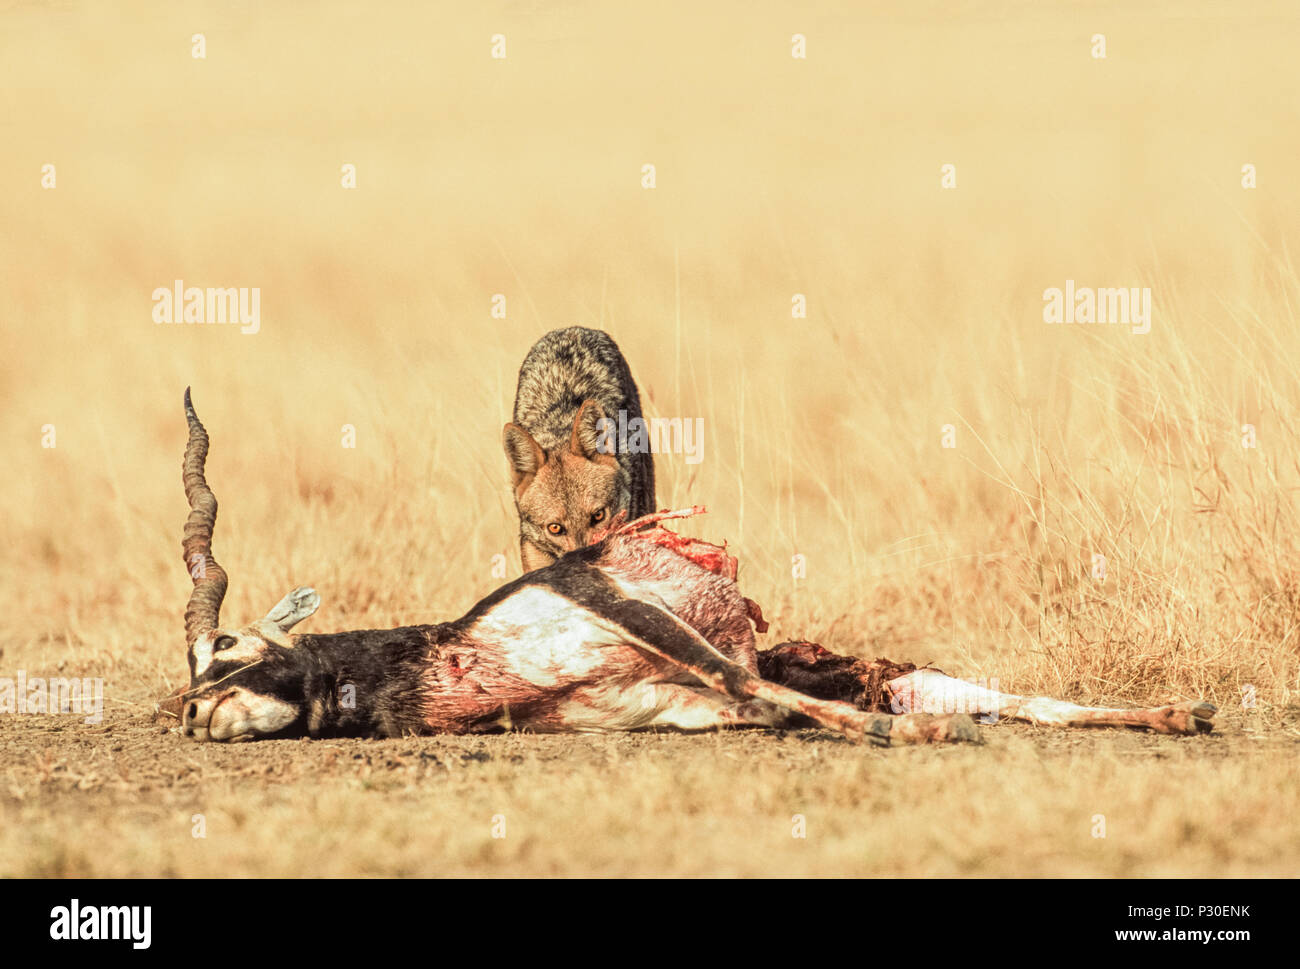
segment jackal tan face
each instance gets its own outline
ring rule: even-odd
[[[526,430],[513,423],[505,425],[504,446],[512,475],[517,507],[521,517],[521,536],[555,558],[590,543],[629,502],[625,479],[613,450],[605,443],[611,436],[602,432],[604,412],[594,400],[585,401],[575,418],[568,445],[546,453]]]

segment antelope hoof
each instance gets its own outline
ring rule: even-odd
[[[889,739],[893,745],[960,742],[981,743],[982,739],[975,721],[967,714],[936,715],[920,713],[893,716]]]
[[[897,718],[887,715],[877,715],[869,714],[862,717],[861,721],[855,724],[853,729],[846,731],[852,739],[869,743],[876,746],[889,746],[891,742],[891,735],[892,721]]]
[[[1158,708],[1152,711],[1150,727],[1155,733],[1176,735],[1192,735],[1211,732],[1213,728],[1211,721],[1218,710],[1215,706],[1205,701],[1193,700]]]

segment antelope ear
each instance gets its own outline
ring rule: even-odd
[[[545,454],[532,436],[518,424],[508,423],[504,426],[503,437],[504,448],[512,476],[512,482],[517,495],[521,494],[531,483],[535,475],[545,462]]]
[[[293,626],[314,614],[319,607],[321,600],[319,594],[311,587],[298,587],[286,595],[268,612],[263,621],[277,627],[283,633],[287,633]]]
[[[614,434],[609,420],[600,404],[595,399],[587,399],[581,406],[575,418],[570,439],[570,453],[588,460],[614,459]]]

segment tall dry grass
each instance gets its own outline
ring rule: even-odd
[[[947,6],[664,5],[615,13],[601,4],[363,7],[281,3],[127,7],[12,5],[0,33],[0,254],[4,351],[0,358],[4,661],[107,671],[118,702],[137,703],[181,676],[181,390],[188,384],[214,441],[208,475],[222,504],[214,550],[233,577],[225,615],[252,619],[298,582],[323,593],[318,630],[452,618],[494,586],[493,555],[518,559],[499,437],[522,354],[545,329],[574,322],[609,329],[628,355],[652,413],[705,419],[705,460],[659,459],[660,503],[709,505],[694,531],[733,544],[747,593],[765,605],[777,636],[807,636],[844,650],[937,661],[950,671],[1068,697],[1143,700],[1193,693],[1235,705],[1248,684],[1270,717],[1296,702],[1299,283],[1292,255],[1300,210],[1296,15],[1286,4],[1202,3]],[[150,292],[179,278],[189,285],[261,287],[261,332],[153,324]],[[1044,325],[1042,291],[1070,279],[1087,286],[1151,286],[1152,331]],[[793,32],[809,36],[806,63],[788,56]],[[809,319],[791,320],[791,294],[808,295]],[[358,189],[339,188],[342,163],[358,165]],[[1107,33],[1107,60],[1088,56],[1092,33]],[[487,57],[494,32],[507,35],[508,59]],[[193,32],[207,33],[207,60],[189,57]],[[57,165],[58,189],[40,189],[40,165]],[[957,165],[957,189],[940,190],[939,167]],[[489,316],[491,294],[507,295],[507,319]],[[1242,190],[1239,170],[1256,164],[1260,187]],[[657,165],[658,188],[639,187],[645,162]],[[56,425],[57,448],[41,448],[42,425]],[[340,447],[342,425],[356,426],[357,448]],[[1242,424],[1255,426],[1259,447],[1242,448]]]

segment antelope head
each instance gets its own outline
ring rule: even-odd
[[[315,590],[302,586],[289,593],[263,618],[239,629],[219,625],[219,612],[229,580],[212,554],[211,543],[218,502],[206,482],[204,469],[208,448],[208,435],[194,410],[188,387],[183,401],[189,430],[183,465],[183,479],[190,510],[184,529],[183,551],[194,584],[185,614],[187,653],[191,677],[190,688],[181,695],[182,734],[199,740],[234,741],[305,732],[308,728],[310,684],[315,663],[309,653],[295,648],[289,629],[315,612],[321,601]]]

